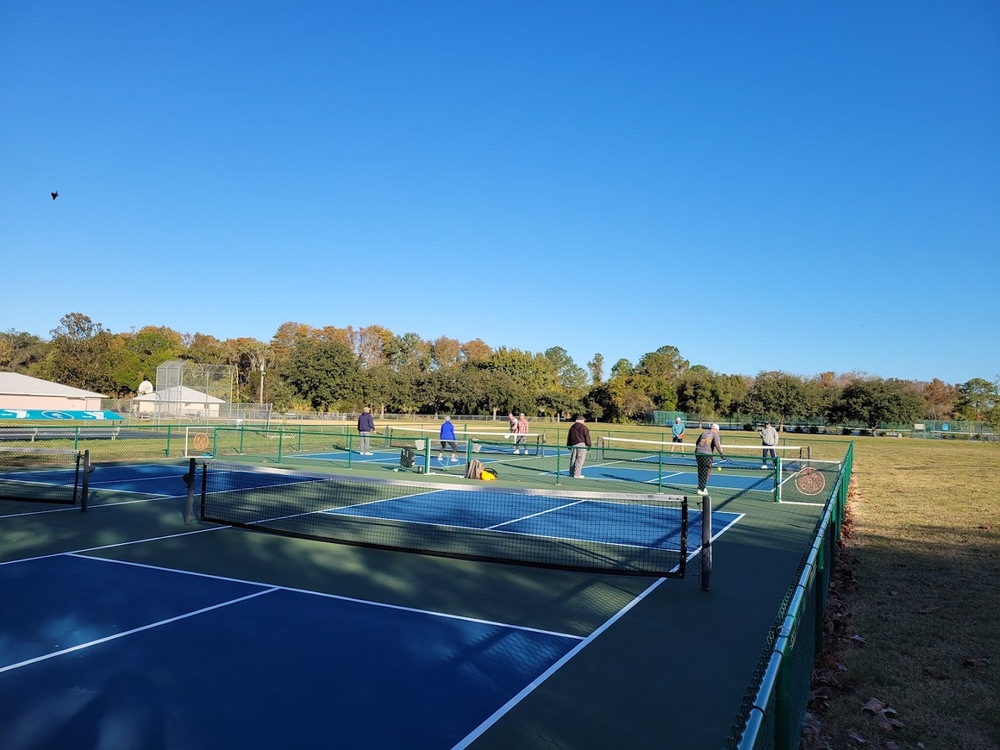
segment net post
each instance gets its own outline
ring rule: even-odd
[[[775,483],[774,500],[775,503],[781,503],[781,487],[782,465],[782,457],[778,454],[775,459],[774,478]]]
[[[706,495],[702,497],[702,528],[701,571],[700,575],[701,591],[710,591],[710,581],[713,569],[712,556],[712,506],[710,496]]]
[[[189,525],[193,522],[194,518],[193,508],[194,504],[194,489],[196,473],[196,459],[193,457],[189,459],[189,471],[183,477],[187,490],[184,513],[184,524]]]
[[[81,514],[87,511],[89,495],[89,480],[90,474],[94,470],[91,464],[90,450],[86,449],[83,453],[83,472],[81,494]]]
[[[199,518],[204,520],[205,516],[205,508],[207,491],[208,473],[208,462],[204,462],[202,470],[202,478],[200,492],[200,511]]]

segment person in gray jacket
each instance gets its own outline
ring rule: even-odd
[[[762,452],[762,462],[761,469],[769,469],[767,459],[770,457],[772,464],[776,465],[776,451],[772,448],[778,444],[779,437],[777,432],[769,421],[765,421],[763,428],[760,431],[760,435],[764,448]]]

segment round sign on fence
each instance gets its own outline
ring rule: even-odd
[[[806,467],[797,473],[794,480],[796,488],[805,495],[810,496],[816,495],[823,491],[825,487],[825,478],[823,474],[814,468],[810,467]]]
[[[203,433],[196,433],[193,438],[193,447],[199,451],[206,451],[209,446],[209,438],[207,434]]]

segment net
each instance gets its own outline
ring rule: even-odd
[[[674,443],[602,436],[598,440],[599,455],[604,460],[619,460],[639,463],[690,466],[696,465],[695,446],[690,443]],[[789,446],[785,445],[769,446],[723,445],[723,452],[727,460],[722,466],[729,468],[775,470],[776,461],[768,453],[765,457],[765,451],[772,452],[791,468],[800,460],[810,457],[810,446]]]
[[[496,488],[493,483],[483,486],[390,480],[305,473],[208,461],[200,464],[201,519],[297,537],[440,556],[605,573],[683,577],[689,548],[699,548],[702,512],[688,509],[686,497],[642,494],[625,494]]]
[[[17,447],[0,447],[0,498],[27,501],[65,504],[75,505],[80,492],[82,452],[69,449],[52,449]]]
[[[457,450],[461,453],[481,453],[501,455],[541,455],[545,441],[543,433],[509,433],[481,431],[456,431]],[[388,436],[394,445],[407,440],[417,443],[428,441],[431,452],[441,451],[440,431],[426,428],[400,427],[390,427]],[[423,450],[425,445],[417,445],[416,450]]]

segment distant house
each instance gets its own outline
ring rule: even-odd
[[[96,411],[101,409],[101,400],[107,397],[99,393],[92,392],[33,377],[11,372],[0,372],[0,409],[27,410],[40,410],[64,412],[75,411]]]
[[[224,400],[185,386],[175,386],[140,395],[132,399],[132,411],[140,416],[175,417],[180,416],[210,418],[218,417]]]

